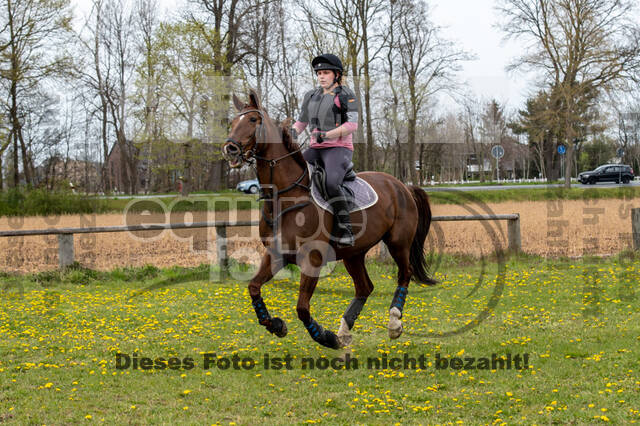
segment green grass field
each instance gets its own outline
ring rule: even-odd
[[[446,257],[435,274],[442,282],[434,288],[411,284],[403,316],[405,332],[398,340],[390,341],[387,334],[388,309],[395,286],[394,265],[371,263],[368,268],[376,287],[354,328],[351,357],[358,360],[359,368],[304,369],[301,362],[306,356],[321,365],[345,354],[316,345],[296,317],[297,273],[290,270],[262,289],[270,313],[286,320],[290,334],[280,340],[258,325],[243,281],[234,278],[223,283],[207,282],[208,268],[159,270],[154,267],[98,272],[79,269],[26,276],[3,275],[0,305],[0,423],[55,424],[85,422],[126,423],[290,424],[307,423],[347,424],[434,423],[628,423],[640,420],[640,379],[638,360],[640,337],[638,290],[640,259],[631,256],[606,259],[552,260],[521,256],[502,264]],[[312,315],[323,325],[337,331],[339,319],[352,297],[353,285],[340,264],[330,275],[322,279],[312,301]],[[493,356],[528,354],[528,369],[437,369],[435,358],[487,359]],[[193,359],[193,369],[116,369],[115,357],[117,352],[151,358]],[[426,368],[367,368],[366,360],[400,357],[423,357]],[[444,337],[437,336],[473,322],[497,294],[497,303],[484,321],[465,333]],[[291,357],[290,369],[263,368],[264,357]],[[221,369],[234,355],[256,363],[253,368]],[[215,363],[206,370],[203,363],[206,354]],[[471,293],[481,277],[479,288]]]

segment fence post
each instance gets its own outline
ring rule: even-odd
[[[71,265],[74,263],[74,239],[73,234],[58,234],[59,256],[59,267],[62,269]]]
[[[632,226],[633,248],[635,250],[640,250],[640,208],[633,208],[631,212],[632,222]]]
[[[220,269],[220,273],[219,278],[224,281],[228,275],[228,266],[227,247],[226,226],[222,225],[216,227],[216,248],[218,261]]]
[[[509,251],[514,252],[520,252],[522,248],[521,241],[520,222],[520,218],[518,213],[517,218],[508,220],[508,247]]]

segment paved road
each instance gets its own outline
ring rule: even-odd
[[[538,184],[524,185],[512,185],[506,184],[504,185],[470,186],[431,187],[431,186],[422,187],[426,190],[431,192],[456,190],[463,191],[495,190],[517,189],[536,188],[542,189],[547,188],[563,187],[563,184],[558,184],[542,185]],[[594,185],[586,185],[578,183],[572,183],[572,188],[614,188],[634,186],[640,186],[640,181],[633,181],[626,185],[611,183],[598,183]]]

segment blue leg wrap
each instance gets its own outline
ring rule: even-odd
[[[313,319],[307,324],[305,326],[311,336],[313,340],[324,346],[334,349],[338,349],[340,346],[337,337],[333,332],[326,330]]]
[[[252,300],[252,304],[257,316],[258,320],[260,324],[265,325],[271,318],[262,297]]]
[[[390,307],[390,309],[394,307],[398,308],[400,311],[402,313],[408,291],[407,287],[398,286],[394,294]]]

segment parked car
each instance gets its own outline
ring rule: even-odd
[[[579,174],[578,179],[582,184],[594,184],[598,182],[613,182],[618,183],[622,182],[626,184],[634,179],[634,172],[630,165],[612,164],[605,164],[592,171],[583,172]]]
[[[240,181],[236,187],[236,190],[241,191],[247,193],[255,194],[258,193],[260,185],[258,180],[256,179],[252,179],[250,180]]]

